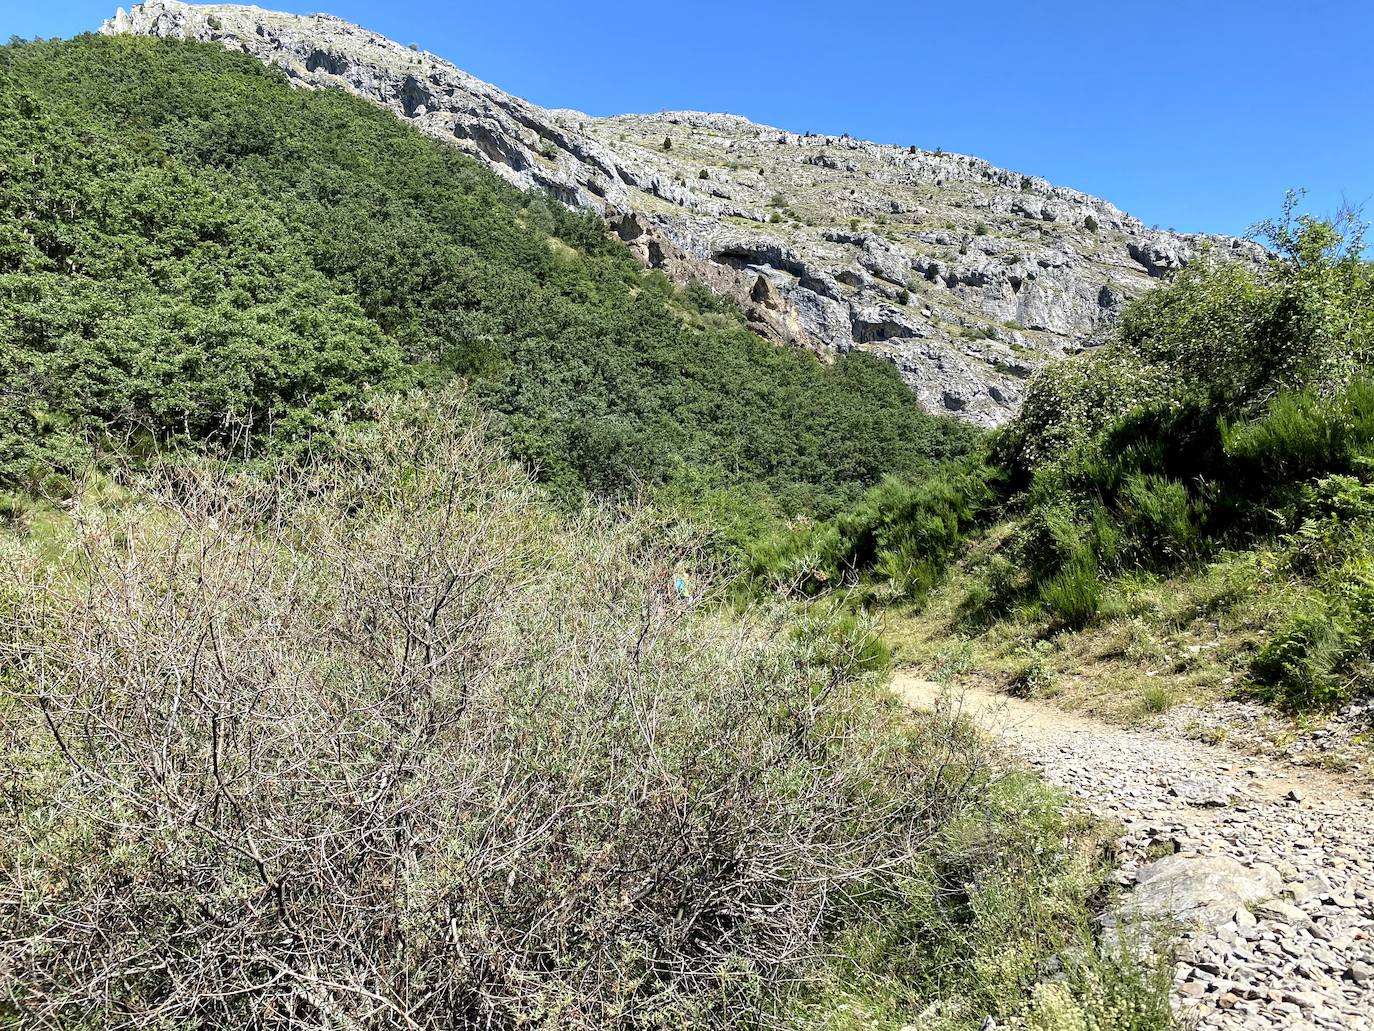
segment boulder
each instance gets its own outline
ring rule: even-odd
[[[1145,918],[1216,928],[1232,920],[1239,909],[1248,909],[1260,901],[1276,895],[1283,887],[1278,872],[1267,866],[1247,867],[1225,856],[1196,856],[1180,854],[1166,857],[1142,866],[1136,873],[1136,885],[1129,906]]]
[[[1205,807],[1226,807],[1238,793],[1238,787],[1232,782],[1223,778],[1203,776],[1200,775],[1175,779],[1167,785],[1167,794],[1194,806]]]

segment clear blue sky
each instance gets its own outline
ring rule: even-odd
[[[259,0],[259,5],[303,13],[324,10],[434,52],[477,76],[544,106],[577,108],[595,115],[681,108],[728,111],[787,128],[962,152],[1106,197],[1147,222],[1177,229],[1237,232],[1276,212],[1288,187],[1307,187],[1312,211],[1329,214],[1345,198],[1374,210],[1374,0],[1154,0],[985,0],[969,4],[925,0],[624,2],[620,0]],[[0,0],[0,36],[67,36],[96,27],[122,0]]]

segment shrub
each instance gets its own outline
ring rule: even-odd
[[[890,478],[868,492],[856,503],[825,524],[795,532],[782,541],[754,550],[752,569],[774,585],[810,595],[858,579],[866,572],[872,572],[895,597],[921,599],[942,577],[945,569],[962,545],[965,532],[989,497],[986,471],[973,462],[950,465],[915,484]]]
[[[885,676],[892,669],[893,657],[891,649],[881,637],[875,624],[866,615],[849,610],[841,600],[820,601],[806,607],[793,627],[792,634],[803,649],[809,663],[817,667],[834,669],[846,677],[856,677],[866,674]]]
[[[885,1006],[879,1015],[860,1007],[868,998],[845,1002],[846,1019],[819,1026],[900,1026],[918,1012],[934,1028],[977,1028],[989,1016],[1014,1028],[1027,1016],[1032,989],[1049,968],[1060,968],[1067,1003],[1100,1021],[1093,1030],[1166,1031],[1172,965],[1139,961],[1132,952],[1093,948],[1088,899],[1103,887],[1102,828],[1063,805],[1060,796],[1028,776],[1003,776],[989,792],[981,809],[951,823],[933,844],[924,875],[897,882],[885,920],[842,937],[835,977],[847,986],[870,984]],[[1113,1023],[1113,1019],[1128,1008],[1137,1008],[1162,1022]]]
[[[1093,215],[1090,214],[1084,217],[1084,228],[1090,233],[1096,233],[1099,228],[1099,224]]]
[[[699,179],[706,180],[710,179],[710,175],[708,171],[704,168],[699,171],[698,177]]]
[[[1268,695],[1290,708],[1330,708],[1374,690],[1374,536],[1374,486],[1351,476],[1332,476],[1305,487],[1295,509],[1296,529],[1282,540],[1281,562],[1304,584],[1288,618],[1273,630],[1255,657],[1250,672]]]
[[[1276,699],[1294,708],[1327,707],[1346,700],[1349,694],[1339,673],[1351,643],[1322,601],[1314,600],[1303,610],[1296,613],[1272,633],[1255,657],[1251,670],[1256,680],[1270,689]]]
[[[671,137],[665,137],[660,148],[665,152],[671,151],[673,147]]]
[[[1286,249],[1286,257],[1261,272],[1240,261],[1225,262],[1205,253],[1167,283],[1127,306],[1114,339],[1105,347],[1046,369],[1032,384],[1022,411],[1003,440],[1008,460],[1036,467],[1094,446],[1114,423],[1144,408],[1191,409],[1207,414],[1207,423],[1250,419],[1281,393],[1311,391],[1330,398],[1367,367],[1374,335],[1374,264],[1360,260],[1357,234],[1336,254],[1329,226],[1299,220],[1297,227],[1271,227],[1271,236]]]
[[[1222,420],[1221,434],[1226,456],[1257,481],[1271,484],[1305,479],[1324,472],[1347,472],[1362,458],[1374,452],[1374,379],[1360,378],[1331,395],[1314,389],[1278,394],[1260,415],[1234,422]]]
[[[1061,625],[1074,629],[1083,627],[1096,618],[1102,603],[1102,583],[1096,563],[1090,555],[1078,554],[1055,575],[1040,586],[1038,593],[1039,600],[1049,614]]]
[[[974,226],[974,234],[977,236],[984,236],[988,235],[989,229],[985,223],[979,222]]]
[[[1013,674],[1008,689],[1015,697],[1030,698],[1046,696],[1053,691],[1055,680],[1055,671],[1047,659],[1044,649],[1048,643],[1042,641],[1024,650],[1025,656]]]
[[[1152,559],[1179,561],[1195,557],[1201,549],[1200,507],[1184,484],[1152,473],[1134,473],[1128,476],[1120,495],[1120,518],[1124,531],[1142,553]]]
[[[1025,1023],[1026,1031],[1166,1031],[1175,1026],[1170,1003],[1172,992],[1172,966],[1163,955],[1154,955],[1137,940],[1143,932],[1136,930],[1093,944],[1086,955],[1068,959],[1063,980],[1043,982],[1034,987]]]
[[[0,493],[0,524],[9,525],[21,525],[34,508],[34,503],[31,498],[24,494],[6,493]]]
[[[1140,699],[1142,709],[1149,714],[1159,714],[1165,712],[1173,705],[1174,695],[1167,684],[1151,684],[1144,687],[1141,691]]]
[[[568,1028],[747,1025],[772,1013],[837,934],[884,919],[894,877],[916,877],[925,845],[957,811],[977,760],[969,735],[917,732],[855,676],[885,660],[862,623],[816,619],[794,638],[762,611],[735,625],[672,591],[674,571],[688,569],[707,598],[716,591],[689,540],[654,540],[643,523],[587,514],[560,521],[488,442],[470,409],[409,399],[341,438],[332,461],[265,479],[188,462],[152,469],[131,498],[74,524],[81,561],[10,570],[0,589],[0,651],[11,693],[0,750],[8,803],[0,811],[0,890],[9,902],[0,954],[0,995],[8,1008],[56,1025],[144,1028],[198,1024],[265,1028],[519,1026],[533,1022]]]
[[[956,613],[959,627],[964,630],[973,631],[982,629],[1007,613],[1014,599],[1024,592],[1024,573],[1007,555],[993,551],[976,572],[963,597]]]
[[[905,288],[901,288],[898,292],[897,297],[897,303],[904,306],[910,303],[911,296],[909,290]]]

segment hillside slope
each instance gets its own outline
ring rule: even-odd
[[[1121,306],[1209,243],[1226,253],[1257,254],[1247,242],[1154,231],[1102,200],[966,156],[787,132],[733,116],[685,112],[598,118],[531,105],[445,62],[328,15],[296,16],[231,5],[189,5],[173,0],[150,0],[109,20],[101,31],[217,41],[279,66],[300,86],[343,88],[394,111],[433,137],[458,145],[519,187],[545,189],[564,201],[602,212],[647,265],[663,269],[679,285],[698,279],[736,298],[759,335],[829,354],[863,349],[893,362],[927,407],[982,425],[1001,424],[1017,409],[1027,377],[1047,360],[1099,340]]]
[[[825,515],[889,474],[919,477],[927,462],[967,448],[971,429],[924,413],[889,365],[857,353],[826,365],[809,353],[773,346],[748,333],[728,304],[702,289],[676,291],[660,273],[642,268],[594,217],[517,190],[465,155],[428,139],[406,123],[342,91],[294,91],[282,73],[243,55],[198,42],[90,35],[67,41],[0,46],[0,166],[28,172],[0,179],[0,489],[41,485],[50,471],[79,472],[94,453],[178,443],[293,450],[320,446],[377,389],[411,389],[462,377],[498,421],[514,452],[556,494],[573,501],[586,489],[607,498],[666,490],[737,513],[761,505],[784,515]]]
[[[1055,1003],[1093,1020],[1124,993],[1146,1017],[1128,1031],[1165,1027],[1164,967],[1095,948],[1090,924],[1107,888],[1103,829],[948,720],[912,722],[879,686],[886,654],[866,621],[836,606],[740,605],[714,545],[674,519],[679,501],[706,516],[811,523],[886,474],[918,479],[970,445],[972,428],[924,412],[890,365],[858,353],[831,362],[750,335],[729,303],[642,267],[596,217],[516,189],[456,149],[344,91],[296,91],[279,68],[201,41],[91,35],[0,46],[0,807],[0,1026],[357,1031],[789,1027],[802,1031],[894,1029],[935,1006],[958,1031],[1034,1011],[1051,956],[1081,957]],[[640,512],[580,506],[587,493],[669,502]]]

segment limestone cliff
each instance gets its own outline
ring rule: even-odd
[[[519,187],[547,190],[565,203],[595,208],[644,261],[683,283],[696,278],[739,299],[754,330],[769,339],[829,354],[859,348],[893,361],[927,407],[991,426],[1013,414],[1027,377],[1045,361],[1099,341],[1122,304],[1195,255],[1206,240],[1219,251],[1257,257],[1259,249],[1242,241],[1151,230],[1105,201],[970,157],[774,129],[736,116],[681,112],[594,118],[573,111],[541,109],[467,74],[447,62],[328,15],[295,16],[235,5],[190,5],[174,0],[150,0],[108,21],[101,31],[211,40],[278,65],[300,86],[343,88],[393,111],[433,137],[461,147]]]

